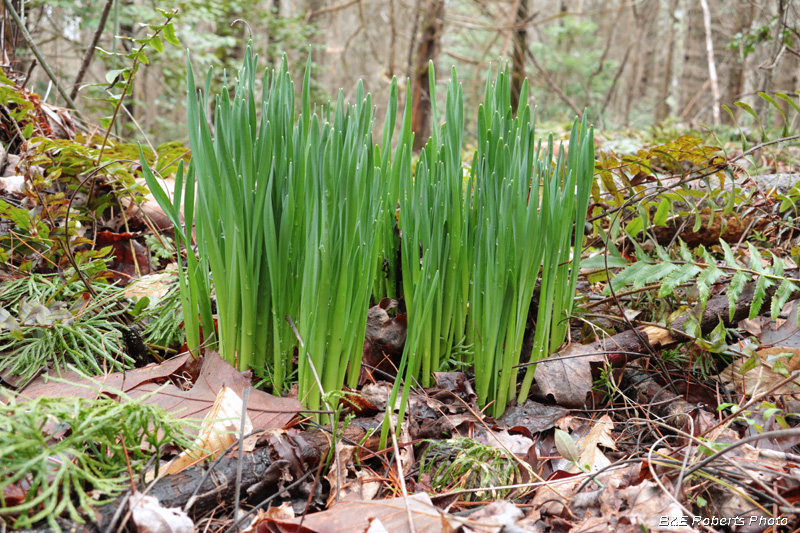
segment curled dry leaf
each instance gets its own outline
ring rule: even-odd
[[[616,450],[616,445],[612,433],[613,427],[613,423],[609,415],[603,415],[595,424],[586,436],[580,439],[578,444],[579,452],[579,463],[594,472],[611,464],[609,460],[602,452],[599,448],[599,445],[612,450]]]
[[[204,419],[200,433],[195,440],[193,449],[185,451],[169,464],[163,471],[164,475],[177,473],[209,457],[214,460],[228,447],[238,441],[243,405],[241,398],[228,387],[223,386],[219,392],[213,406]],[[253,431],[253,426],[249,416],[245,415],[244,433],[247,434]]]
[[[546,395],[551,395],[561,407],[583,407],[587,396],[592,390],[593,382],[591,363],[602,364],[605,356],[597,354],[597,348],[594,344],[584,345],[573,343],[564,350],[538,363],[535,373],[535,380],[540,390]]]
[[[375,531],[385,531],[389,533],[406,533],[414,530],[418,533],[439,533],[456,531],[459,525],[457,519],[443,513],[433,505],[429,496],[424,492],[406,498],[402,497],[364,502],[343,502],[327,511],[307,515],[303,520],[302,529],[298,527],[301,517],[290,520],[268,519],[263,525],[269,529],[259,530],[283,533],[325,533],[366,532],[377,519],[383,529],[379,529],[377,523]],[[413,529],[409,527],[409,513],[415,525]]]
[[[399,365],[406,339],[407,317],[403,314],[393,317],[389,315],[387,311],[398,306],[398,301],[384,297],[379,304],[369,308],[367,322],[362,360],[363,364],[359,382],[363,383],[371,379],[384,379],[388,376],[395,376],[397,366]]]
[[[354,455],[357,447],[337,441],[336,448],[336,458],[332,462],[328,473],[325,477],[330,484],[331,490],[326,505],[329,508],[340,502],[357,500],[366,501],[374,499],[380,490],[381,482],[377,481],[363,481],[367,477],[365,468],[358,469],[354,475]]]

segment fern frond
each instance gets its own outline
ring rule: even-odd
[[[736,303],[744,288],[747,281],[747,274],[742,270],[738,270],[732,279],[728,289],[729,309],[729,320],[732,321],[735,315]]]
[[[645,268],[648,264],[643,261],[639,261],[628,266],[616,274],[611,281],[611,286],[615,291],[633,282],[637,277],[641,270]],[[610,291],[606,289],[605,293],[610,295]]]
[[[696,282],[699,294],[699,297],[703,310],[710,296],[710,286],[717,282],[721,278],[725,276],[725,272],[717,267],[713,262],[708,262],[706,267],[698,276]]]
[[[781,310],[793,293],[800,290],[800,286],[786,279],[784,279],[779,286],[774,295],[771,304],[770,316],[772,320],[776,320]]]
[[[731,275],[728,291],[729,309],[729,319],[733,321],[737,303],[748,281],[752,279],[755,283],[753,299],[748,313],[751,319],[760,314],[769,289],[777,284],[779,287],[770,306],[770,314],[774,319],[785,304],[796,292],[800,292],[800,280],[786,276],[784,261],[771,252],[771,266],[765,266],[764,255],[753,245],[748,242],[749,258],[746,266],[741,265],[729,244],[720,239],[724,260],[718,262],[705,247],[699,246],[693,253],[682,240],[677,254],[680,259],[672,259],[663,248],[657,246],[656,254],[660,260],[640,260],[624,268],[611,279],[611,284],[615,291],[630,285],[637,291],[655,283],[662,284],[657,293],[658,298],[669,296],[680,286],[695,281],[699,295],[700,309],[704,309],[710,296],[710,286]]]
[[[646,285],[665,278],[675,271],[679,269],[681,266],[674,263],[652,263],[643,268],[634,281],[634,289],[640,289]]]
[[[703,269],[694,264],[686,263],[676,270],[674,270],[663,279],[661,287],[658,294],[658,298],[662,298],[672,293],[680,285],[696,277]]]
[[[769,277],[763,275],[758,277],[754,291],[753,301],[750,308],[749,318],[752,319],[759,315],[766,293],[767,289],[775,284]]]

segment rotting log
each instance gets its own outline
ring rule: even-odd
[[[241,490],[242,500],[254,505],[281,490],[317,466],[330,450],[331,439],[329,433],[318,429],[305,431],[291,430],[267,431],[259,438],[253,451],[244,454],[242,461]],[[146,493],[158,499],[162,507],[183,509],[192,497],[190,516],[201,514],[218,506],[231,504],[235,499],[238,459],[236,446],[216,462],[207,462],[161,478]],[[107,531],[110,527],[119,528],[119,522],[112,524],[116,514],[125,520],[128,510],[118,508],[127,502],[127,495],[123,495],[114,502],[98,509],[94,531]],[[363,439],[365,431],[357,426],[348,426],[341,437],[346,441],[357,443]],[[145,491],[146,485],[139,485],[136,490]],[[306,492],[313,483],[310,479]]]

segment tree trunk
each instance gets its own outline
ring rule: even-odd
[[[787,0],[776,0],[777,11],[775,28],[772,38],[772,44],[769,55],[764,63],[760,67],[760,74],[759,91],[770,94],[773,90],[773,81],[774,73],[780,62],[784,52],[783,45],[783,34],[786,24],[786,18],[788,14],[787,7]],[[770,107],[769,103],[765,100],[761,98],[756,98],[754,108],[761,119],[767,124],[767,112]]]
[[[668,116],[670,111],[668,102],[672,85],[675,53],[675,29],[676,21],[675,12],[677,9],[678,0],[671,0],[667,6],[667,49],[663,72],[663,77],[661,87],[655,112],[655,123],[662,123]]]
[[[525,56],[527,48],[527,19],[529,15],[529,0],[519,0],[518,6],[514,22],[515,27],[513,37],[513,44],[512,61],[513,69],[511,75],[511,104],[514,109],[518,108],[522,84],[525,77]]]
[[[273,67],[276,63],[278,59],[276,54],[277,50],[277,41],[276,36],[278,24],[281,17],[280,8],[280,0],[270,0],[268,29],[267,42],[267,56],[268,66]]]
[[[686,26],[684,44],[682,65],[679,82],[679,106],[678,110],[681,118],[690,121],[696,117],[698,109],[707,101],[708,89],[708,68],[702,10],[697,2],[688,1],[684,17]]]
[[[721,97],[723,102],[728,105],[735,114],[739,109],[731,104],[741,98],[744,91],[745,77],[745,64],[746,60],[741,52],[738,53],[733,52],[729,54],[728,77]],[[730,34],[735,35],[748,31],[755,15],[755,4],[747,0],[738,0],[733,8],[735,12],[735,16],[734,25],[731,29]],[[722,123],[733,124],[731,117],[726,113],[722,113]]]
[[[706,41],[706,50],[710,83],[713,100],[712,115],[714,125],[720,125],[720,101],[719,86],[717,74],[711,25],[711,15],[707,0],[701,0],[700,2],[703,13],[703,18]]]
[[[423,13],[422,32],[416,59],[413,79],[412,116],[412,130],[415,134],[413,150],[420,150],[427,141],[431,118],[431,104],[429,86],[428,63],[435,60],[439,51],[443,23],[444,5],[444,0],[429,0],[427,8]]]

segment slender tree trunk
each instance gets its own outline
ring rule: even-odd
[[[429,86],[428,65],[430,61],[435,61],[439,51],[443,24],[444,0],[429,0],[427,8],[423,14],[422,33],[415,63],[413,89],[412,130],[415,134],[414,145],[415,150],[421,149],[427,141],[431,118],[431,104]]]
[[[709,76],[713,100],[712,115],[714,125],[720,125],[720,97],[713,43],[711,25],[711,20],[710,11],[707,0],[700,0],[703,15],[706,43],[706,48]]]
[[[687,0],[684,15],[686,27],[683,43],[683,57],[679,73],[680,78],[678,83],[679,99],[679,106],[678,110],[681,118],[691,121],[697,112],[698,104],[707,101],[703,98],[703,93],[707,94],[708,88],[708,67],[705,49],[705,35],[702,16],[702,8],[693,0]]]
[[[770,53],[765,62],[760,67],[760,82],[758,86],[760,92],[770,93],[772,89],[774,73],[782,57],[784,51],[783,40],[783,35],[786,25],[786,18],[788,14],[788,0],[776,0],[777,12],[777,17]],[[763,98],[756,98],[754,108],[757,114],[765,121],[767,112],[770,106]]]
[[[7,12],[5,6],[0,6],[3,14],[2,25],[2,30],[3,48],[0,52],[3,57],[9,57],[12,68],[23,75],[27,70],[31,60],[30,53],[24,40],[21,36],[20,30]],[[11,0],[11,4],[14,9],[26,23],[26,27],[31,28],[27,21],[23,0]]]
[[[267,61],[270,66],[274,66],[277,60],[277,40],[276,36],[278,23],[281,17],[280,8],[280,0],[270,0],[268,29],[267,42]]]
[[[519,101],[522,84],[525,77],[525,58],[527,47],[527,19],[529,15],[529,0],[519,0],[515,20],[515,27],[513,37],[513,44],[512,61],[513,69],[511,75],[511,103],[513,108],[518,109]]]
[[[667,37],[667,53],[663,71],[663,76],[662,83],[655,114],[655,119],[656,123],[662,123],[670,113],[668,101],[670,94],[673,76],[675,49],[675,27],[676,21],[675,12],[678,4],[677,0],[671,0],[667,5],[667,18],[668,22]]]
[[[728,75],[727,82],[724,86],[724,90],[721,96],[722,102],[728,105],[735,114],[739,109],[731,104],[740,99],[744,91],[745,77],[745,69],[746,59],[741,52],[733,52],[729,54]],[[735,15],[734,25],[731,29],[731,35],[743,33],[747,31],[752,23],[755,12],[755,3],[745,0],[738,0],[734,5]],[[732,119],[727,113],[723,113],[721,118],[724,123],[733,124]]]
[[[97,28],[94,33],[91,41],[87,49],[80,67],[75,79],[70,95],[73,100],[77,97],[78,91],[94,55],[95,50],[105,29],[107,22],[114,0],[106,0]]]
[[[124,126],[130,123],[128,116],[136,118],[136,114],[135,98],[139,98],[139,90],[144,77],[143,71],[147,69],[140,69],[138,73],[143,74],[138,79],[134,78],[133,83],[131,83],[130,90],[125,100],[124,106],[128,113],[120,111],[114,124],[116,134],[120,135],[124,130]],[[130,53],[133,49],[133,40],[137,37],[134,26],[131,22],[127,21],[120,24],[117,30],[121,36],[128,38],[118,40],[124,54]],[[119,10],[122,10],[122,6],[130,6],[134,4],[134,0],[122,0]]]

